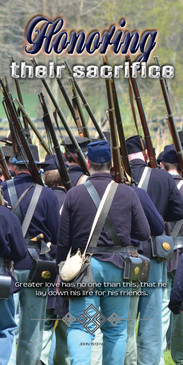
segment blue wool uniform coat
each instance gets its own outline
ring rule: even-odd
[[[174,255],[172,259],[167,261],[167,271],[170,272],[171,272],[177,269],[178,262],[180,257],[180,250],[178,249],[174,251]],[[182,179],[181,176],[177,174],[178,175],[172,175],[173,178],[176,184],[177,186]],[[169,223],[166,225],[166,229],[169,235],[170,235],[172,230],[172,226],[171,223]],[[180,231],[180,234],[177,235],[180,236],[182,235],[182,241],[183,239],[183,225]],[[181,188],[179,190],[183,197],[183,186],[181,186]]]
[[[60,187],[53,186],[52,188],[51,186],[51,189],[54,193],[56,196],[58,200],[59,206],[60,209],[61,207],[62,206],[65,199],[66,193],[65,189],[64,189]]]
[[[51,242],[56,245],[57,241],[58,226],[59,218],[59,207],[58,200],[56,196],[52,191],[52,190],[44,186],[30,224],[28,231],[30,238],[32,238],[42,233],[44,234],[44,240],[47,242]],[[17,192],[18,198],[33,182],[32,176],[26,173],[21,173],[15,176],[14,181]],[[20,203],[20,208],[24,218],[28,208],[33,192],[33,187],[27,193]],[[31,255],[27,254],[26,258],[20,261],[15,266],[16,269],[30,269],[32,261],[30,256]],[[10,204],[10,198],[8,193],[7,186],[6,182],[2,184],[3,186],[3,192],[5,200]],[[45,258],[42,256],[43,260]]]
[[[17,217],[7,208],[0,205],[0,223],[1,221],[0,228],[0,257],[2,257],[7,260],[14,261],[15,265],[17,263],[26,257],[27,253],[27,244],[22,234],[22,231],[20,223]],[[13,281],[12,282],[12,288],[11,292],[15,292],[14,288]],[[12,276],[10,272],[8,273]]]
[[[151,173],[149,182],[147,192],[159,213],[167,221],[175,221],[179,220],[183,218],[183,196],[178,190],[176,186],[175,182],[173,178],[167,171],[155,168],[151,169]],[[138,184],[142,175],[145,166],[146,166],[145,162],[140,159],[135,159],[130,162],[131,168],[131,172],[134,180]],[[147,245],[142,242],[142,252],[146,257],[152,258],[152,253],[150,240]],[[158,234],[152,233],[152,235],[160,235]]]
[[[176,186],[175,182],[173,178],[166,170],[156,169],[152,168],[151,174],[147,191],[148,194],[152,200],[158,211],[161,215],[167,221],[174,221],[179,220],[183,218],[183,199],[182,195],[178,190]],[[145,162],[139,159],[135,159],[130,162],[132,175],[137,185],[139,182],[145,166],[146,166]]]
[[[164,221],[162,217],[158,212],[154,204],[147,193],[144,190],[134,186],[131,186],[131,188],[135,190],[136,194],[137,194],[142,206],[147,219],[150,226],[151,234],[151,235],[155,236],[156,235],[160,235],[163,233],[164,229]]]
[[[151,229],[151,236],[157,236],[163,234],[165,228],[164,221],[162,217],[158,212],[154,204],[147,193],[142,189],[133,186],[130,188],[134,189],[142,205],[145,214]],[[152,257],[151,242],[150,238],[149,240],[145,242],[141,242],[132,240],[132,244],[136,246],[138,246],[138,252],[149,258],[150,258]]]
[[[71,184],[73,187],[77,185],[78,181],[80,178],[84,173],[82,169],[79,165],[69,165],[68,167],[68,171],[71,183]]]
[[[70,247],[73,246],[74,252],[78,248],[82,248],[86,246],[87,241],[96,212],[96,208],[84,185],[80,185],[69,190],[66,197],[61,215],[57,251],[57,264],[61,261],[65,260]],[[147,240],[150,234],[150,229],[142,207],[135,191],[131,188],[122,184],[119,184],[109,212],[109,217],[114,225],[122,246],[126,246],[131,245],[131,236],[139,240]],[[100,197],[101,197],[112,178],[109,173],[96,173],[88,178],[94,185]],[[123,267],[123,260],[119,254],[115,253],[106,253],[102,254],[95,254],[94,256],[102,260],[111,262],[119,267]],[[98,245],[103,246],[109,246],[113,245],[105,229],[103,229],[98,241]]]

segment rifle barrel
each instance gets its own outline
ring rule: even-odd
[[[75,106],[76,114],[79,118],[79,121],[81,121],[81,123],[79,123],[79,127],[78,130],[82,130],[84,137],[90,139],[90,137],[86,122],[84,118],[84,117],[81,106],[80,104],[78,95],[76,89],[73,79],[72,77],[71,79],[72,88],[73,94],[73,102]],[[82,123],[82,127],[81,125]]]
[[[150,165],[152,168],[156,168],[157,167],[157,163],[156,161],[152,143],[148,126],[144,111],[140,94],[137,83],[136,78],[132,77],[132,72],[131,67],[130,68],[130,78],[136,101],[139,114],[143,130],[144,134],[144,136],[148,152]],[[126,59],[129,63],[130,66],[133,65],[129,56],[127,56]]]
[[[35,162],[31,151],[29,147],[28,142],[26,138],[19,118],[16,111],[15,107],[12,102],[12,99],[10,98],[2,79],[0,79],[1,90],[2,90],[7,107],[15,127],[25,151],[28,159],[29,161],[29,167],[32,175],[35,182],[41,185],[43,185],[37,166]]]
[[[39,98],[43,111],[43,118],[49,129],[53,143],[55,151],[56,154],[58,159],[59,165],[58,170],[59,170],[61,181],[62,179],[63,184],[67,191],[72,187],[67,170],[61,153],[60,148],[52,122],[45,102],[44,96],[41,92],[39,95],[38,93]]]
[[[16,78],[14,78],[15,84],[16,89],[18,97],[19,100],[22,105],[23,106],[24,106],[23,99],[20,87],[19,80]],[[25,116],[26,115],[22,115],[24,126],[24,127],[28,132],[28,140],[30,144],[31,142],[31,140],[29,127],[28,122]],[[10,62],[14,62],[14,60],[12,56],[8,57],[10,58]]]
[[[112,151],[114,168],[115,176],[115,180],[117,183],[124,182],[123,176],[122,173],[121,160],[119,142],[118,144],[117,128],[116,124],[115,111],[112,93],[112,80],[106,78],[105,81],[106,85],[107,99],[108,99],[109,115],[110,128],[112,144]]]
[[[88,103],[87,100],[84,95],[80,87],[75,78],[74,78],[71,70],[70,67],[66,61],[65,64],[69,73],[69,74],[72,78],[77,91],[82,101],[84,106],[88,113],[99,135],[100,139],[106,139],[105,136],[102,131]]]
[[[18,99],[14,98],[16,99],[14,99],[20,110],[21,110],[22,114],[26,116],[27,121],[36,135],[40,142],[40,143],[43,147],[47,153],[47,154],[51,155],[51,152],[47,144],[44,140],[43,138],[34,124],[31,120],[29,116],[25,110],[23,106]]]
[[[160,77],[160,83],[167,111],[167,115],[168,125],[172,138],[176,151],[178,158],[182,176],[183,176],[183,152],[182,147],[179,136],[177,131],[176,124],[174,119],[173,112],[171,105],[169,94],[166,83],[163,77],[161,75]],[[156,56],[155,58],[157,62],[157,63],[160,67],[160,63],[158,57]]]
[[[115,84],[114,79],[110,79],[112,80],[111,85],[112,83],[112,91],[114,106],[116,116],[116,120],[118,131],[119,138],[122,155],[122,160],[124,167],[126,174],[127,172],[127,177],[131,177],[131,171],[129,162],[128,157],[128,152],[126,146],[124,132],[121,115],[119,106],[117,94]]]
[[[89,172],[87,164],[83,154],[80,147],[75,138],[60,108],[59,108],[58,104],[51,91],[45,79],[42,78],[41,80],[53,104],[54,105],[58,115],[66,130],[77,152],[79,161],[83,169],[84,173],[89,174]],[[37,63],[35,59],[32,59],[32,64],[37,67]]]

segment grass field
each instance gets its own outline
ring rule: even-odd
[[[165,353],[164,357],[165,361],[165,365],[175,365],[175,363],[172,359],[170,352],[170,351],[167,350]]]

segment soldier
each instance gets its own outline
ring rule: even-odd
[[[69,169],[69,175],[71,182],[72,186],[75,186],[85,181],[86,181],[87,177],[84,173],[79,163],[78,157],[74,146],[71,141],[69,137],[66,138],[66,139],[62,141],[62,144],[65,148],[65,153],[66,163]],[[76,137],[76,139],[80,147],[84,154],[86,154],[88,150],[88,144],[90,141],[88,138],[84,137]]]
[[[58,313],[61,315],[60,311],[63,306],[64,299],[59,296],[49,296],[48,298],[46,316],[45,326],[43,336],[43,346],[40,360],[41,359],[40,363],[44,364],[48,364],[48,358],[50,361],[50,355],[49,355],[52,343],[54,343],[53,334],[53,330]],[[66,191],[62,184],[60,174],[58,168],[58,160],[56,155],[47,155],[45,160],[46,166],[43,167],[44,172],[43,179],[45,183],[48,187],[52,189],[58,200],[60,210],[66,197]],[[67,360],[68,356],[66,336],[66,327],[65,323],[60,320],[57,325],[55,330],[56,340],[56,346],[54,354],[54,364],[60,363],[64,365],[64,364],[68,364]],[[52,289],[56,292],[56,287]],[[53,357],[53,353],[51,356]]]
[[[175,232],[176,226],[176,223],[172,224],[168,223],[167,228],[168,233],[173,236],[175,246],[174,249],[174,255],[172,259],[167,262],[167,287],[164,291],[163,301],[162,318],[162,337],[163,335],[162,355],[160,364],[163,365],[164,363],[164,352],[166,348],[166,333],[170,324],[170,349],[173,361],[177,364],[183,363],[183,350],[182,346],[183,340],[183,313],[176,315],[172,314],[171,319],[171,326],[170,323],[170,316],[171,312],[168,309],[168,305],[170,298],[170,294],[173,284],[180,256],[183,249],[183,221],[179,221],[177,224],[179,225],[177,232]],[[164,150],[162,157],[161,167],[167,171],[171,174],[175,181],[177,186],[183,196],[183,180],[180,175],[180,169],[177,154],[173,145],[168,145]]]
[[[129,315],[128,328],[127,350],[125,362],[125,365],[143,364],[156,365],[160,362],[161,348],[161,336],[162,330],[161,326],[162,320],[162,293],[161,282],[166,281],[166,271],[164,263],[160,262],[152,256],[151,247],[150,242],[148,246],[143,244],[143,254],[151,259],[149,279],[148,278],[149,286],[146,289],[148,296],[144,297],[132,297],[131,299]],[[181,195],[177,188],[172,176],[165,171],[158,169],[150,169],[149,181],[147,184],[146,190],[152,200],[158,211],[165,220],[180,220],[183,216],[183,200]],[[132,176],[137,185],[142,186],[142,175],[145,181],[147,181],[143,174],[146,166],[145,158],[139,136],[134,136],[126,140],[127,151],[131,167]],[[137,351],[136,353],[135,332],[136,319],[139,311],[140,317],[138,329],[137,344]],[[144,141],[145,153],[148,158]],[[149,285],[155,282],[155,287]]]
[[[1,221],[0,230],[0,273],[0,293],[2,296],[2,291],[1,284],[2,276],[1,276],[4,272],[8,275],[12,277],[11,282],[11,288],[10,295],[8,299],[0,299],[0,365],[7,365],[11,354],[14,335],[14,332],[17,326],[14,317],[14,312],[15,310],[13,297],[13,293],[18,290],[14,279],[8,267],[10,262],[13,261],[16,265],[21,260],[25,258],[27,254],[27,246],[26,242],[23,237],[20,223],[18,219],[8,208],[1,205],[1,192],[0,195],[0,223]]]
[[[64,201],[66,193],[66,191],[62,184],[60,174],[58,168],[58,161],[56,155],[47,155],[45,160],[46,166],[43,168],[44,172],[43,179],[45,184],[52,189],[56,196],[57,196],[60,208],[61,208],[62,205]]]
[[[100,327],[103,334],[103,363],[112,365],[123,364],[125,354],[126,332],[126,321],[129,305],[129,295],[124,296],[120,295],[120,287],[115,288],[117,295],[108,295],[109,286],[106,288],[104,282],[110,283],[111,285],[117,282],[123,284],[123,271],[124,259],[119,253],[119,246],[117,251],[113,248],[113,244],[106,231],[102,230],[96,250],[94,249],[93,255],[91,259],[91,266],[95,282],[100,285],[100,292],[104,293],[104,296],[97,295],[97,291],[93,296],[72,298],[69,302],[69,313],[76,318],[80,315],[91,305],[98,311],[100,306],[102,314],[107,318],[115,314],[123,320],[114,326],[107,321]],[[80,247],[82,251],[86,244],[96,212],[96,208],[84,184],[69,190],[66,197],[61,215],[57,254],[57,263],[65,260],[71,246],[74,252]],[[119,183],[111,207],[109,215],[124,250],[126,246],[131,245],[131,235],[137,239],[144,240],[148,239],[150,233],[149,226],[138,198],[135,192],[129,187]],[[88,158],[91,175],[88,179],[95,188],[101,198],[107,186],[111,181],[110,169],[111,163],[111,155],[110,146],[107,141],[100,141],[89,144],[88,149]],[[78,321],[74,321],[68,329],[68,347],[72,364],[90,364],[92,335],[94,324],[91,320],[88,332]],[[94,314],[91,309],[90,316]]]
[[[47,301],[46,294],[46,289],[40,285],[39,288],[34,286],[33,284],[26,287],[27,281],[33,261],[31,256],[28,252],[26,257],[15,264],[15,275],[18,282],[23,283],[20,293],[20,315],[19,336],[17,350],[17,364],[37,365],[39,361],[42,345],[42,339],[44,324],[43,318],[45,318],[46,306]],[[43,187],[42,189],[31,220],[28,230],[29,239],[32,239],[42,233],[46,242],[52,242],[55,246],[57,242],[58,223],[59,217],[59,208],[58,201],[54,193],[47,187]],[[35,188],[35,184],[32,176],[22,159],[21,153],[10,160],[14,165],[14,171],[16,175],[14,179],[13,178],[14,183],[12,188],[9,184],[9,181],[3,182],[3,189],[5,198],[11,206],[14,205],[13,201],[16,200],[26,191],[19,205],[20,209],[20,220],[23,220],[30,204]],[[39,161],[38,150],[33,145],[32,151],[37,156],[33,155],[38,166],[42,165]],[[39,257],[44,259],[44,255],[40,256],[41,250],[40,241],[34,244]],[[30,164],[27,160],[26,164]],[[38,289],[40,293],[36,293]],[[12,180],[10,182],[12,185]]]

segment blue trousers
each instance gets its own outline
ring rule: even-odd
[[[13,293],[13,297],[15,306],[15,312],[14,319],[16,323],[17,328],[16,329],[14,333],[14,338],[13,342],[11,355],[9,360],[8,365],[16,365],[16,351],[17,345],[18,333],[19,315],[19,292],[18,292],[14,294]]]
[[[131,297],[130,304],[130,308],[128,316],[128,328],[127,349],[125,361],[125,365],[158,365],[160,360],[161,353],[162,333],[162,290],[161,283],[166,281],[166,263],[158,263],[156,260],[152,259],[150,265],[150,271],[148,281],[149,284],[154,282],[154,287],[146,287],[140,289],[146,292],[147,296]],[[139,319],[137,339],[137,346],[136,343],[136,322],[139,313]]]
[[[169,310],[168,305],[169,303],[171,290],[172,288],[175,275],[175,271],[171,272],[169,272],[167,276],[167,282],[168,286],[164,292],[163,298],[162,317],[162,349],[161,360],[159,364],[160,365],[164,365],[164,352],[166,349],[167,342],[166,339],[166,334],[168,330],[170,323],[170,316],[171,316],[170,339],[170,345],[171,355],[174,362],[179,365],[183,364],[183,312],[177,315],[174,314]]]
[[[14,305],[13,294],[11,294],[8,300],[0,300],[0,364],[2,365],[6,365],[8,362],[11,354],[14,335],[14,332],[16,328],[16,323],[14,319]]]
[[[127,320],[130,298],[128,295],[124,296],[120,295],[121,287],[117,287],[113,288],[109,287],[110,283],[123,283],[123,270],[108,262],[103,262],[91,257],[91,265],[95,283],[100,283],[100,288],[96,289],[96,293],[91,296],[75,298],[69,300],[69,312],[76,320],[71,325],[68,330],[68,348],[72,365],[90,365],[91,357],[91,344],[96,328],[95,320],[100,307],[101,314],[98,315],[101,326],[101,331],[103,334],[103,365],[123,365],[125,356],[127,331]],[[87,316],[88,315],[87,324],[84,322]],[[104,323],[102,325],[102,318],[104,319]]]
[[[19,331],[17,351],[16,358],[16,363],[19,365],[37,365],[40,359],[42,347],[42,340],[44,327],[44,323],[46,311],[47,299],[47,292],[45,288],[32,288],[22,287],[19,294],[20,308]],[[22,282],[26,282],[30,270],[15,270],[15,274],[17,281]],[[39,295],[38,295],[37,291],[39,291]]]

